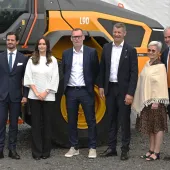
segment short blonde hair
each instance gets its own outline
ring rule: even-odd
[[[156,46],[159,52],[161,51],[162,47],[162,43],[158,41],[151,41],[148,45],[148,47],[152,46]]]

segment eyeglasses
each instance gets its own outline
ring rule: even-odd
[[[81,39],[83,35],[79,35],[81,36],[72,36],[71,35],[72,39],[76,40],[74,39]]]
[[[149,54],[150,52],[155,53],[156,53],[156,50],[152,49],[148,49]]]

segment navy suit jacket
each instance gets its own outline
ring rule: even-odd
[[[165,63],[166,71],[167,69],[167,62],[169,50],[169,47],[165,49],[161,55],[161,61],[164,65]]]
[[[1,79],[0,86],[0,101],[3,101],[7,96],[9,93],[10,100],[13,102],[21,102],[22,98],[23,97],[27,97],[28,95],[28,88],[25,87],[23,88],[22,84],[25,71],[25,69],[27,62],[28,59],[21,53],[17,51],[16,58],[13,67],[12,71],[10,73],[9,68],[7,56],[7,51],[3,51],[5,52],[0,53],[0,81]]]
[[[118,80],[118,83],[120,94],[124,96],[124,95],[128,94],[132,96],[134,96],[134,95],[136,88],[138,76],[138,61],[136,49],[132,47],[125,42],[124,42],[118,68],[118,72],[117,76]],[[108,92],[109,79],[110,77],[111,60],[112,46],[113,42],[111,42],[104,45],[101,59],[100,66],[100,75],[99,86],[100,88],[104,88],[105,94],[106,96]]]
[[[93,94],[94,92],[94,85],[99,72],[99,64],[97,52],[94,48],[90,48],[90,47],[84,45],[83,48],[83,72],[85,84],[87,89],[89,93]],[[70,76],[71,72],[73,56],[73,48],[71,48],[66,50],[65,50],[62,55],[62,66],[64,77],[64,93],[69,81]]]

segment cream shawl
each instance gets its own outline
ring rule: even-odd
[[[167,81],[167,77],[166,70],[164,64],[149,65],[149,60],[145,65],[139,77],[136,90],[135,92],[134,99],[132,105],[132,109],[136,115],[137,117],[137,114],[140,115],[140,113],[143,109],[144,107],[149,105],[153,103],[162,103],[166,105],[170,104],[169,103],[168,92]]]

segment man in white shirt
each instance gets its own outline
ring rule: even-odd
[[[114,41],[110,43],[104,45],[101,59],[100,68],[100,78],[99,89],[100,95],[102,99],[106,97],[106,108],[109,122],[108,123],[109,127],[109,131],[108,148],[100,155],[105,157],[112,156],[117,156],[117,152],[116,148],[117,144],[117,134],[119,126],[121,126],[122,135],[121,160],[127,160],[128,156],[130,140],[130,118],[131,106],[137,83],[138,73],[138,66],[136,49],[127,44],[124,40],[124,38],[126,35],[126,26],[122,23],[118,23],[113,26],[113,37]]]
[[[17,154],[16,149],[17,136],[18,128],[18,119],[19,115],[21,112],[21,103],[27,103],[28,88],[22,88],[22,81],[24,76],[27,59],[24,55],[19,52],[18,52],[16,47],[19,41],[19,38],[17,34],[13,32],[9,32],[6,36],[7,50],[0,54],[0,81],[1,79],[0,88],[0,159],[5,157],[4,156],[3,151],[4,147],[5,137],[6,123],[8,116],[8,111],[9,113],[9,135],[8,146],[9,152],[8,156],[12,158],[13,159],[20,159],[20,156]]]
[[[72,31],[71,40],[73,44],[73,48],[67,50],[63,52],[62,58],[62,62],[64,77],[64,91],[66,98],[67,111],[68,115],[69,136],[69,140],[71,147],[69,151],[64,155],[67,157],[71,157],[79,154],[78,143],[78,135],[77,128],[78,112],[79,104],[81,104],[85,114],[86,120],[88,126],[89,148],[89,153],[88,158],[97,158],[96,149],[96,127],[95,110],[95,106],[94,86],[95,80],[99,71],[99,65],[97,53],[95,49],[88,47],[82,44],[85,38],[82,30],[79,28],[77,28]]]

